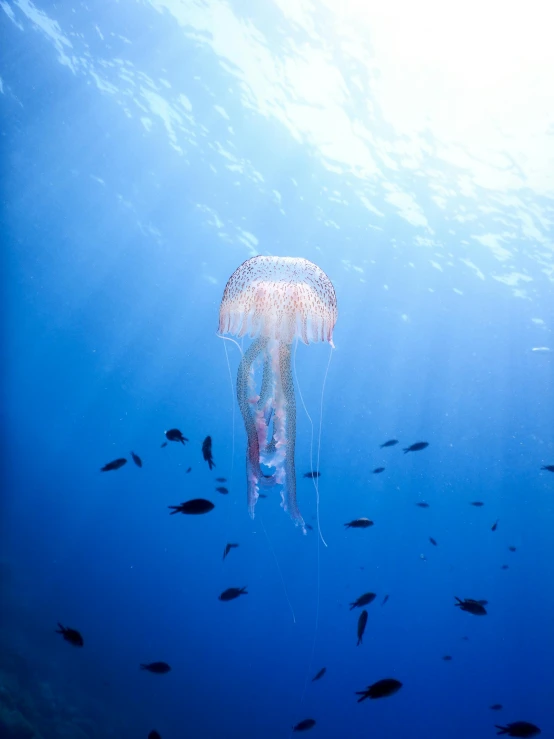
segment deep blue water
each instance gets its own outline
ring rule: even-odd
[[[497,22],[521,39],[494,69],[462,79],[453,59],[412,58],[404,45],[410,18],[389,38],[390,26],[357,3],[209,0],[62,4],[8,0],[1,4],[2,208],[4,342],[0,672],[0,738],[5,739],[145,738],[155,728],[164,739],[289,737],[291,725],[311,716],[317,722],[308,737],[492,737],[495,725],[527,719],[552,737],[554,681],[554,475],[540,467],[554,464],[554,386],[553,109],[544,108],[542,33],[525,46],[527,22],[507,15]],[[278,491],[258,501],[253,522],[246,506],[245,435],[221,339],[216,336],[219,306],[226,281],[240,264],[256,254],[302,257],[319,264],[335,285],[339,311],[322,408],[320,514],[325,548],[312,530],[305,537],[280,507]],[[297,346],[298,383],[317,430],[329,346]],[[298,399],[297,472],[299,505],[306,521],[317,529],[314,485],[301,476],[312,467],[309,423]],[[357,704],[355,693],[385,676],[399,679],[404,687],[390,698]],[[375,592],[363,645],[356,646],[357,612],[348,605],[366,591]],[[205,516],[169,516],[168,506],[205,496],[216,508]],[[488,600],[486,617],[475,617],[454,607],[455,597]],[[81,631],[86,645],[75,649],[55,633],[58,622]],[[161,447],[165,429],[179,427],[191,442]],[[230,586],[247,586],[248,596],[222,604],[217,595]],[[171,673],[157,676],[139,670],[140,662],[170,662]],[[209,472],[200,445],[211,434],[217,468]],[[370,530],[345,530],[344,523],[364,515],[376,523]],[[100,474],[100,466],[121,455],[130,460],[121,470]],[[510,79],[513,49],[527,80]],[[425,451],[404,455],[402,448],[422,439],[430,443]],[[233,382],[241,356],[227,345]],[[215,492],[217,475],[228,478],[229,496]],[[389,437],[401,440],[393,449],[378,449]],[[129,459],[131,449],[143,458],[142,470]],[[310,680],[323,665],[327,674],[315,684]],[[222,562],[224,545],[240,543]]]

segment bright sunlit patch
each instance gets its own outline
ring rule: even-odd
[[[363,0],[348,0],[340,4],[334,0],[324,0],[346,23],[355,22],[360,32],[365,34],[378,61],[390,70],[403,70],[397,84],[413,81],[417,84],[411,96],[423,94],[425,99],[438,101],[446,93],[449,98],[454,93],[462,96],[460,104],[481,100],[484,109],[470,111],[470,117],[478,116],[487,110],[518,109],[523,117],[525,104],[533,95],[535,84],[543,82],[545,92],[552,88],[547,84],[554,62],[554,47],[543,1],[505,3],[500,0],[472,0],[456,5],[435,0],[391,0],[386,3],[370,3]],[[542,103],[543,112],[551,112],[551,96],[536,104]],[[426,89],[426,82],[435,82],[433,89]]]
[[[461,93],[465,88],[472,96],[485,89],[498,95],[502,95],[502,88],[513,91],[513,82],[530,81],[529,74],[540,73],[543,65],[554,60],[554,52],[549,24],[540,22],[541,17],[546,22],[544,1],[504,3],[500,0],[467,0],[462,4],[445,3],[440,0],[390,0],[386,3],[373,3],[366,0],[321,0],[345,23],[355,23],[366,32],[372,47],[379,59],[387,59],[397,67],[403,67],[408,74],[426,68],[432,70],[438,80],[450,79]],[[545,82],[552,66],[547,66],[543,71]]]
[[[522,185],[520,174],[513,166],[515,160],[523,169],[532,187],[552,193],[554,189],[554,147],[551,134],[554,101],[551,82],[554,57],[547,7],[542,0],[507,4],[498,0],[470,1],[457,5],[431,0],[392,0],[386,3],[375,3],[364,0],[321,0],[338,19],[337,34],[348,42],[355,39],[358,57],[365,56],[381,111],[397,132],[412,137],[423,131],[433,132],[441,157],[475,173],[477,181],[485,187],[496,189],[514,189]]]
[[[113,96],[127,117],[135,117],[150,139],[161,134],[185,163],[192,146],[203,156],[207,169],[215,175],[232,172],[235,187],[247,179],[262,191],[267,174],[258,162],[249,162],[249,144],[241,142],[238,125],[214,132],[214,120],[235,123],[237,105],[247,110],[262,131],[265,118],[280,127],[342,184],[339,198],[326,192],[324,199],[349,206],[355,202],[365,207],[366,230],[388,230],[390,217],[402,219],[412,227],[414,238],[434,238],[447,219],[451,236],[459,241],[461,230],[471,228],[471,258],[465,264],[480,279],[488,275],[488,258],[511,264],[524,245],[544,276],[554,282],[554,255],[550,233],[553,224],[548,204],[554,193],[554,96],[551,80],[554,61],[549,5],[543,0],[504,2],[497,0],[469,0],[459,5],[432,0],[387,0],[270,0],[251,18],[238,0],[150,0],[147,4],[174,25],[175,41],[163,48],[163,69],[173,69],[171,80],[150,75],[150,59],[121,59],[108,45],[95,57],[86,38],[36,7],[31,0],[0,1],[0,7],[12,22],[42,33],[55,48],[59,62],[77,75],[86,75],[101,94]],[[231,97],[224,107],[215,91],[211,116],[204,116],[201,106],[192,110],[189,66],[183,62],[191,43],[205,49],[218,65]],[[211,218],[220,240],[242,244],[250,254],[258,253],[255,238],[228,221],[221,227]],[[320,219],[330,230],[342,225],[341,219],[326,212],[323,200]],[[107,38],[104,26],[100,35],[94,30],[95,45]],[[284,216],[283,204],[275,197],[275,205]],[[389,248],[399,248],[392,238]]]

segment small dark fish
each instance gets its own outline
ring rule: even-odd
[[[366,518],[359,518],[343,525],[347,528],[367,528],[374,525],[373,521]]]
[[[297,732],[306,731],[314,727],[316,723],[316,721],[312,719],[304,719],[296,725],[292,727],[292,732]]]
[[[192,467],[188,467],[186,471],[186,474],[190,473],[192,469]]]
[[[487,615],[487,611],[485,610],[484,606],[477,601],[472,599],[464,599],[463,601],[457,597],[454,598],[458,601],[454,606],[458,607],[462,610],[477,616]]]
[[[545,465],[547,466],[542,466],[541,469],[542,470],[553,472],[554,472],[554,465]]]
[[[517,721],[506,725],[505,727],[496,725],[494,727],[500,730],[497,731],[497,735],[502,735],[506,734],[512,737],[518,737],[524,739],[535,736],[541,733],[541,729],[531,723],[524,721]]]
[[[386,470],[385,469],[384,467],[378,467],[373,470],[373,474],[377,474],[381,473]]]
[[[163,448],[167,446],[168,444],[167,440],[166,442],[163,442],[160,446],[160,448]]]
[[[311,472],[304,473],[303,477],[311,479],[318,478],[321,476],[321,472],[317,471],[309,471]]]
[[[149,733],[148,738],[149,739],[161,739],[161,735],[155,730],[153,730]]]
[[[363,610],[360,615],[358,620],[357,629],[357,635],[358,639],[357,644],[358,645],[362,644],[363,636],[367,624],[368,616],[368,612],[365,610]]]
[[[429,540],[432,545],[437,546],[438,546],[437,542],[436,541],[433,537],[429,537]]]
[[[452,656],[450,655],[445,655],[442,657],[443,661],[452,661]]]
[[[516,552],[516,547],[514,546],[509,546],[508,549],[511,552]]]
[[[496,531],[498,524],[499,520],[496,520],[492,527],[491,526],[491,531]]]
[[[394,439],[392,439],[380,445],[380,449],[381,448],[391,447],[399,443],[398,440]]]
[[[59,629],[55,632],[62,635],[64,639],[74,646],[82,647],[84,645],[84,641],[82,635],[76,630],[71,628],[65,627],[58,623]]]
[[[216,488],[217,489],[215,490],[221,494],[228,494],[229,490],[225,487],[221,486]]]
[[[248,594],[246,590],[246,586],[241,588],[232,587],[227,589],[221,593],[217,598],[221,601],[229,601],[237,598],[241,595]]]
[[[141,468],[142,466],[142,462],[141,458],[132,451],[131,450],[131,455],[134,462],[137,466]]]
[[[480,507],[484,506],[484,502],[480,501],[474,501],[469,504],[475,507]]]
[[[314,530],[313,526],[310,526],[312,525],[306,523],[305,526],[307,529],[312,531]]]
[[[395,679],[388,678],[380,680],[368,687],[363,691],[356,691],[356,694],[361,696],[358,700],[359,703],[368,698],[372,699],[376,699],[389,696],[399,691],[402,686],[401,682]]]
[[[265,499],[268,498],[267,494],[259,493],[258,497],[261,498]]]
[[[319,671],[312,680],[312,682],[314,682],[320,680],[326,672],[326,667],[321,668]]]
[[[170,665],[164,662],[155,662],[148,664],[140,664],[140,669],[148,671],[155,674],[164,674],[168,673],[171,669]]]
[[[382,600],[381,606],[384,606],[388,600],[389,599],[389,595],[387,593],[384,597],[383,602]]]
[[[227,479],[223,477],[218,477],[217,479],[216,477],[216,482],[223,483],[227,481]]]
[[[197,499],[192,499],[177,506],[168,506],[168,508],[173,509],[170,515],[173,515],[177,513],[190,514],[204,514],[214,509],[214,504],[207,500],[199,498]]]
[[[428,503],[424,502],[417,502],[415,505],[421,508],[429,508],[430,506]]]
[[[509,569],[509,565],[507,564],[505,564],[501,566],[502,571],[503,570],[507,570]]]
[[[202,452],[204,460],[208,462],[209,468],[211,470],[216,466],[213,460],[212,451],[212,441],[211,436],[207,436],[204,440],[202,444]]]
[[[171,429],[165,432],[166,438],[170,441],[181,442],[183,445],[190,440],[183,436],[182,432],[178,429]]]
[[[469,641],[469,637],[465,636],[462,636],[461,639],[465,641]]]
[[[127,460],[124,458],[119,458],[112,461],[103,466],[101,469],[102,472],[115,470],[119,469],[126,464]]]
[[[404,453],[419,451],[424,449],[430,444],[427,442],[418,442],[413,444],[407,448],[403,449]]]
[[[490,709],[495,711],[502,710],[503,706],[502,704],[497,703],[495,704],[494,704],[489,707]]]
[[[350,611],[357,607],[362,607],[371,603],[375,598],[377,594],[370,592],[364,594],[359,597],[352,603],[350,603]]]
[[[224,560],[229,553],[233,548],[236,548],[240,545],[237,543],[228,543],[225,548],[224,550],[223,559]]]

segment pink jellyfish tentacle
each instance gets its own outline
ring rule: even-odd
[[[271,384],[261,391],[260,404],[264,401],[264,407],[270,410],[265,419],[266,424],[263,430],[263,439],[260,443],[260,462],[276,471],[270,477],[271,484],[284,484],[285,476],[284,462],[286,451],[283,441],[285,437],[284,422],[284,411],[280,399],[279,342],[275,340],[269,340],[265,350],[265,358],[264,371],[271,380]],[[273,423],[273,428],[269,442],[267,438],[269,431],[270,419]],[[262,438],[262,432],[258,436]]]
[[[271,441],[268,437],[268,432],[271,419],[274,409],[274,402],[273,397],[275,384],[275,380],[271,364],[271,358],[266,345],[264,355],[262,381],[259,398],[257,403],[256,412],[256,424],[258,431],[258,436],[259,444],[262,456]],[[265,461],[261,458],[261,462]]]
[[[257,358],[262,355],[268,342],[267,338],[257,338],[251,345],[245,353],[239,365],[237,377],[237,400],[243,419],[247,436],[247,452],[246,459],[247,481],[247,498],[249,514],[254,518],[254,508],[258,497],[259,483],[267,483],[267,477],[263,475],[260,466],[260,452],[259,435],[257,423],[257,412],[253,414],[251,407],[249,388],[249,380],[253,365]],[[273,483],[273,477],[269,478]]]
[[[274,363],[276,380],[274,423],[276,444],[275,454],[276,482],[281,483],[283,487],[281,492],[283,508],[287,511],[295,523],[306,533],[305,523],[297,505],[296,494],[295,455],[296,429],[296,405],[291,364],[291,344],[283,342],[278,342]]]
[[[275,406],[274,396],[276,383],[273,368],[273,358],[270,350],[271,342],[268,342],[264,354],[264,358],[262,382],[258,404],[258,408],[263,414],[264,426],[260,425],[259,432],[261,455],[263,464],[274,453],[276,440],[274,436],[275,428],[275,420],[274,416]],[[273,419],[273,432],[268,431]]]
[[[263,366],[262,383],[254,416],[258,435],[259,455],[259,463],[269,467],[275,467],[272,457],[274,450],[275,440],[272,435],[268,440],[269,429],[271,421],[274,416],[275,403],[274,398],[276,381],[273,370],[271,353],[268,348],[274,342],[268,341],[263,351]],[[259,485],[266,487],[272,487],[276,482],[276,474],[264,474],[262,470]]]

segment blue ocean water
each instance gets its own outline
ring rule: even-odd
[[[145,739],[154,728],[164,739],[288,737],[298,721],[315,718],[312,737],[495,737],[495,726],[525,719],[552,736],[554,681],[554,475],[542,466],[554,465],[554,313],[552,52],[544,7],[501,8],[487,2],[458,9],[396,2],[380,8],[352,0],[160,0],[69,4],[6,0],[1,5],[2,207],[4,286],[3,479],[1,528],[0,735],[1,739]],[[258,501],[254,520],[247,513],[244,432],[233,386],[241,354],[217,337],[219,304],[229,276],[256,254],[301,257],[316,263],[332,280],[339,304],[333,351],[327,344],[297,345],[297,500],[310,529],[305,537],[281,508],[278,491]],[[358,703],[355,693],[386,677],[403,682],[395,696]],[[196,497],[209,498],[216,508],[204,516],[170,516],[168,507]],[[356,646],[359,610],[348,605],[365,592],[375,592],[362,645]],[[327,547],[317,538],[315,485],[303,473],[315,468],[320,420],[320,525]],[[455,597],[488,600],[485,618],[455,609]],[[85,646],[73,647],[55,633],[59,623],[80,630]],[[217,600],[226,588],[247,586],[248,595],[227,603]],[[138,668],[153,661],[167,661],[172,672],[156,676]],[[163,446],[165,430],[178,427],[190,441]],[[209,434],[217,467],[210,472],[200,450]],[[362,516],[375,522],[368,530],[345,529],[344,524]],[[122,469],[101,474],[101,466],[120,456],[129,460]],[[424,439],[429,448],[405,455],[401,449]],[[228,496],[214,491],[219,476],[227,478]],[[315,425],[315,446],[311,455],[311,427],[300,394]],[[241,545],[221,560],[227,542]],[[142,469],[132,464],[131,450],[142,457]],[[391,437],[400,444],[380,450]]]

